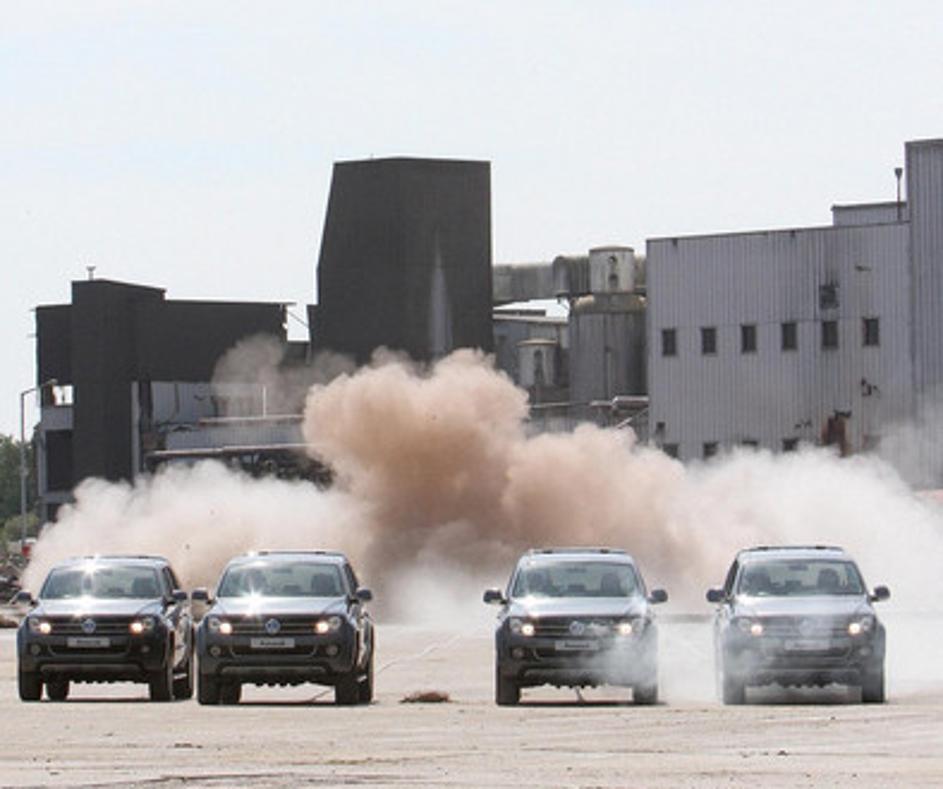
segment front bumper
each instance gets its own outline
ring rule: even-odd
[[[152,674],[162,671],[169,657],[168,645],[165,631],[159,630],[152,634],[137,636],[109,636],[107,646],[90,647],[70,646],[68,637],[53,635],[18,634],[18,656],[20,669],[27,672],[37,672],[45,679],[62,679],[95,682],[129,681],[140,682],[147,681]]]
[[[497,643],[497,663],[500,674],[523,687],[547,684],[559,687],[574,687],[606,685],[631,686],[652,683],[657,674],[657,630],[651,625],[642,636],[621,638],[616,637],[587,640],[582,646],[568,639],[510,636],[499,637]],[[575,648],[586,645],[585,649]]]
[[[832,683],[860,685],[866,674],[879,670],[883,665],[885,654],[883,633],[867,638],[830,638],[827,643],[808,649],[795,646],[786,639],[746,638],[731,639],[725,644],[723,652],[724,672],[737,677],[747,685],[822,686]]]
[[[197,644],[200,673],[207,676],[259,684],[298,684],[309,682],[330,685],[356,669],[358,657],[357,640],[348,632],[320,636],[310,635],[292,637],[292,647],[264,647],[265,639],[243,635],[220,636],[207,634],[202,628],[198,633]]]

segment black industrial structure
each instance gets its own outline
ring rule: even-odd
[[[351,355],[359,362],[365,362],[380,345],[408,353],[414,360],[429,361],[462,346],[492,350],[492,263],[490,205],[490,164],[486,162],[400,158],[335,163],[318,267],[319,305],[311,310],[314,346]]]
[[[51,491],[68,491],[84,478],[129,479],[138,471],[138,459],[133,457],[133,430],[146,430],[150,381],[210,381],[218,358],[242,338],[263,333],[285,340],[285,308],[284,304],[165,300],[164,290],[98,279],[72,283],[72,304],[37,307],[36,313],[37,333],[37,381],[55,379],[59,387],[72,389],[71,419],[58,429],[43,429],[46,488]],[[133,387],[137,387],[140,414],[136,420],[132,415]],[[43,405],[53,405],[54,388],[43,387]]]

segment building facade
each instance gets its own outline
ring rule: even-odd
[[[652,239],[647,244],[649,426],[654,440],[682,460],[702,458],[739,444],[788,451],[802,442],[834,444],[845,454],[872,449],[894,425],[919,415],[922,408],[937,401],[943,375],[943,140],[909,142],[906,147],[906,202],[834,206],[832,226],[784,230]]]

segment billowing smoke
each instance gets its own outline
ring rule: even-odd
[[[939,511],[915,496],[887,464],[864,458],[840,460],[824,449],[784,455],[747,451],[687,468],[657,451],[637,444],[631,431],[583,426],[571,433],[526,436],[527,397],[480,354],[460,350],[426,371],[391,357],[309,388],[303,430],[313,452],[337,471],[337,486],[325,493],[306,483],[251,479],[212,464],[170,469],[132,487],[91,481],[78,488],[77,500],[39,542],[27,582],[33,588],[53,560],[77,553],[154,551],[168,556],[190,585],[210,585],[229,556],[258,547],[325,547],[346,550],[392,613],[412,610],[415,597],[434,587],[441,602],[478,604],[481,583],[503,583],[518,553],[529,547],[553,545],[608,545],[625,548],[637,557],[650,586],[663,586],[687,608],[705,611],[704,587],[719,584],[736,549],[758,543],[833,543],[847,546],[858,558],[868,582],[892,585],[898,605],[912,610],[942,597],[943,585],[935,565],[943,543]]]

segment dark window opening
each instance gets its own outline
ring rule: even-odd
[[[838,283],[827,283],[820,286],[819,293],[819,305],[820,309],[836,309],[839,305]]]
[[[669,457],[677,459],[679,455],[679,445],[676,443],[670,443],[668,444],[663,444],[661,448],[664,453]]]
[[[797,322],[785,322],[781,324],[781,347],[783,351],[792,351],[797,350],[798,345],[797,336]]]
[[[782,448],[783,452],[792,452],[797,451],[799,442],[799,438],[786,438],[782,440]]]
[[[708,459],[715,456],[718,450],[718,442],[704,442],[702,449],[703,458]]]
[[[702,354],[707,355],[717,354],[717,331],[715,327],[701,327],[701,346]]]
[[[875,347],[880,345],[880,330],[878,318],[863,318],[863,346]]]
[[[740,441],[740,446],[751,449],[759,449],[759,441],[754,439],[744,439]]]
[[[822,348],[828,350],[839,348],[839,339],[838,322],[832,320],[822,322]]]
[[[757,350],[757,326],[754,324],[743,324],[741,327],[741,353],[755,353]]]
[[[662,356],[673,357],[677,355],[677,334],[676,329],[663,329],[661,332],[662,352]]]

